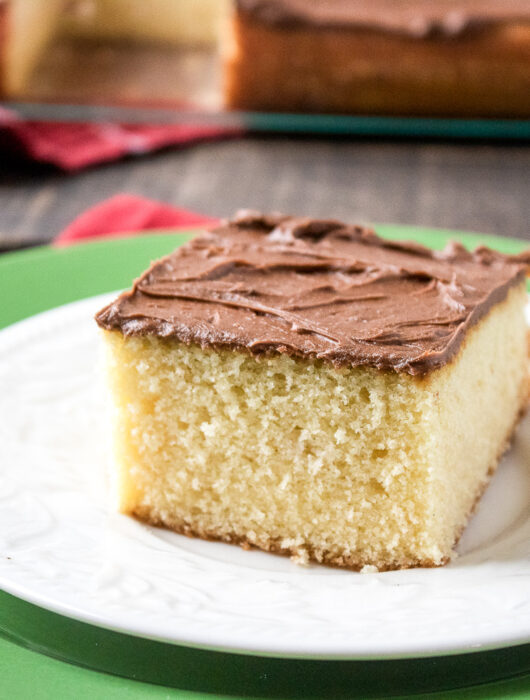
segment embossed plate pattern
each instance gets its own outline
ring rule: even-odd
[[[530,641],[530,419],[521,424],[511,452],[506,456],[460,544],[458,560],[445,568],[361,575],[319,567],[300,568],[288,560],[259,552],[247,552],[227,545],[197,541],[146,526],[114,512],[108,494],[106,470],[108,449],[104,394],[98,380],[98,335],[91,315],[110,298],[106,295],[63,306],[0,331],[0,586],[10,593],[63,614],[116,630],[177,643],[251,653],[333,658],[383,658],[439,654],[504,646]]]

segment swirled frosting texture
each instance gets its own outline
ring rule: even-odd
[[[320,0],[238,0],[237,5],[239,9],[255,17],[260,21],[280,26],[292,26],[306,25],[325,28],[357,28],[398,33],[421,38],[432,36],[456,36],[494,24],[513,22],[517,23],[530,22],[530,8],[528,0]]]
[[[468,329],[479,321],[494,304],[504,300],[510,287],[523,281],[529,256],[507,257],[482,247],[471,253],[455,242],[440,253],[412,243],[387,241],[377,236],[372,230],[331,220],[317,220],[241,211],[234,219],[198,237],[155,264],[135,282],[133,287],[95,316],[101,327],[128,335],[152,334],[206,347],[226,347],[255,354],[286,353],[295,357],[324,359],[338,365],[355,366],[364,365],[422,375],[444,365],[456,354]]]

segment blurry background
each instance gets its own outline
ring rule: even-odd
[[[87,208],[122,191],[142,195],[215,217],[229,215],[240,206],[364,222],[394,222],[530,238],[530,122],[524,115],[530,116],[530,2],[519,0],[417,0],[403,4],[398,0],[321,0],[307,5],[299,0],[273,0],[264,6],[294,12],[296,22],[272,23],[251,0],[0,0],[0,199],[0,247],[6,249],[50,240]],[[282,112],[272,116],[259,109],[228,110],[227,79],[264,85],[270,80],[270,99],[291,100],[296,122]],[[435,94],[467,95],[476,82],[482,110],[493,109],[491,115],[462,113],[445,113]],[[372,94],[382,101],[380,112],[356,112],[354,102],[338,116],[327,99],[336,85],[349,100]],[[350,31],[352,48],[362,41],[371,49],[348,63],[335,44],[346,41]],[[404,94],[409,89],[409,108],[393,114],[393,99]],[[245,32],[260,31],[264,41],[245,49]],[[321,12],[325,23],[316,30],[304,13]],[[159,123],[158,127],[122,127],[126,121]],[[508,97],[514,93],[519,101],[516,114]],[[316,115],[317,94],[321,112],[331,112],[329,118]],[[303,96],[288,91],[305,83]],[[321,97],[319,79],[328,91]],[[484,54],[483,42],[494,48]],[[73,118],[82,124],[63,123]]]
[[[125,191],[165,201],[214,216],[227,216],[240,206],[357,221],[404,223],[501,234],[530,239],[530,146],[526,144],[499,145],[485,144],[374,141],[367,139],[290,138],[279,137],[254,137],[196,145],[190,148],[134,158],[72,174],[64,174],[51,167],[3,158],[0,177],[0,245],[19,244],[24,242],[49,240],[87,207],[119,192]]]

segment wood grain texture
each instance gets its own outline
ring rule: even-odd
[[[24,165],[3,155],[0,164],[0,247],[49,240],[86,208],[117,193],[126,192],[154,198],[216,216],[226,216],[241,207],[333,218],[359,223],[387,222],[459,229],[530,239],[530,145],[460,144],[275,137],[255,138],[209,144],[122,161],[68,176],[45,166]]]

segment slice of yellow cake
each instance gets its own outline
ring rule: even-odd
[[[198,537],[232,542],[342,567],[387,569],[440,565],[449,561],[455,544],[508,443],[527,398],[527,371],[525,261],[482,248],[470,253],[456,243],[437,253],[413,243],[386,242],[370,230],[341,223],[243,212],[220,227],[197,238],[155,264],[125,293],[96,315],[106,342],[110,383],[115,407],[115,457],[120,510],[148,522]]]

